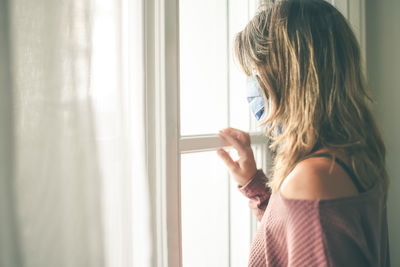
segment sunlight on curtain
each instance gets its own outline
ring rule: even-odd
[[[74,266],[122,266],[144,267],[151,266],[152,249],[150,225],[151,214],[146,163],[143,64],[142,0],[121,0],[117,1],[97,0],[88,1],[74,0],[53,1],[49,0],[12,0],[2,10],[1,28],[0,55],[10,55],[9,61],[2,61],[0,70],[10,70],[9,80],[1,78],[1,87],[8,90],[0,95],[8,99],[3,103],[12,103],[12,109],[7,110],[10,116],[1,118],[1,128],[13,125],[13,133],[2,131],[0,138],[10,141],[14,145],[1,151],[1,159],[12,156],[11,169],[1,173],[2,196],[0,233],[7,233],[7,240],[0,243],[0,256],[7,255],[7,259],[0,260],[1,266],[53,267]]]

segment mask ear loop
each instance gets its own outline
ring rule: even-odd
[[[265,103],[267,103],[268,107],[268,113],[267,113],[268,115],[270,111],[270,107],[269,98],[267,94],[268,92],[267,90],[263,90],[262,85],[261,87],[262,82],[261,79],[260,79],[258,74],[255,74],[254,77],[256,78],[258,85],[258,90],[260,91],[260,95],[262,96]]]
[[[267,120],[270,115],[271,111],[271,104],[270,99],[268,94],[268,90],[262,88],[261,84],[263,84],[260,78],[259,79],[259,75],[255,75],[255,77],[257,80],[259,86],[260,94],[262,95],[264,102],[264,115],[263,113],[264,120]],[[267,127],[271,127],[272,126],[272,122],[267,123]],[[278,127],[277,131],[280,133],[281,131],[281,127]]]
[[[255,70],[253,76],[254,78],[257,82],[257,89],[259,93],[262,97],[264,104],[264,112],[262,116],[259,121],[260,122],[266,119],[267,116],[269,116],[270,107],[269,102],[269,100],[266,94],[266,90],[263,89],[261,85],[261,80],[259,76],[257,71],[253,68]],[[268,107],[268,111],[266,112],[265,106],[267,105]]]

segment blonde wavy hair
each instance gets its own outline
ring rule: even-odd
[[[363,187],[367,190],[377,182],[382,182],[385,195],[389,184],[385,160],[385,146],[370,110],[369,105],[373,102],[362,70],[359,44],[347,21],[337,9],[323,0],[294,0],[261,5],[254,17],[241,32],[236,35],[234,42],[234,56],[247,76],[256,75],[261,87],[266,110],[270,110],[268,118],[264,117],[259,126],[268,126],[267,136],[271,139],[270,149],[275,152],[272,174],[267,185],[271,187],[272,192],[276,192],[285,178],[293,169],[298,162],[318,149],[326,148],[335,153],[347,155],[352,169]],[[276,133],[280,124],[282,130],[281,134]]]

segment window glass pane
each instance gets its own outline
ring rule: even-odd
[[[223,164],[218,157],[215,151],[198,153],[184,154],[181,157],[181,202],[182,234],[183,266],[196,267],[229,267],[229,207],[228,201],[229,197],[228,192],[229,189],[228,174]]]
[[[259,224],[248,205],[249,199],[238,190],[236,181],[230,176],[226,167],[215,151],[185,154],[181,155],[181,206],[182,234],[183,266],[207,266],[236,267],[247,266],[250,249],[250,245]],[[253,147],[258,169],[263,167],[262,146],[258,145]],[[233,160],[237,160],[238,156],[236,150],[228,149]]]
[[[246,93],[246,75],[241,70],[239,64],[234,60],[233,46],[233,42],[236,34],[244,29],[248,21],[249,15],[249,5],[248,1],[238,0],[231,0],[229,3],[229,71],[230,103],[230,126],[244,130],[248,130],[250,126],[250,110],[247,102]]]
[[[240,0],[229,0],[229,38],[228,42],[229,48],[229,80],[230,122],[230,126],[247,131],[258,131],[262,129],[256,127],[257,122],[251,113],[248,105],[246,92],[246,75],[241,70],[239,65],[234,57],[233,44],[236,34],[242,30],[243,30],[249,21],[254,15],[259,1],[255,0],[250,0],[246,1]]]
[[[227,10],[226,1],[205,0],[197,1],[182,0],[179,2],[180,8],[180,106],[181,135],[213,133],[227,126],[227,82],[228,78],[227,73],[227,56],[228,52],[227,41]]]
[[[230,267],[240,267],[247,266],[250,253],[250,248],[251,242],[258,227],[257,222],[258,222],[252,211],[248,205],[249,199],[240,192],[237,187],[237,183],[231,178],[230,191],[231,189],[230,198],[230,226],[231,230],[230,239],[230,249],[231,263]],[[262,168],[261,146],[252,146],[255,157],[256,158],[257,168]],[[229,151],[231,156],[235,161],[239,158],[236,151],[232,149]]]

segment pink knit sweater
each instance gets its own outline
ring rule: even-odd
[[[253,209],[254,214],[261,223],[252,243],[248,265],[253,267],[270,266],[310,267],[315,266],[348,266],[355,267],[380,266],[385,267],[390,265],[386,205],[383,198],[381,184],[377,183],[373,188],[356,196],[345,197],[332,199],[310,200],[289,199],[284,197],[279,191],[271,194],[265,183],[267,178],[260,168],[249,182],[243,186],[238,185],[239,191],[249,198],[249,207]]]

